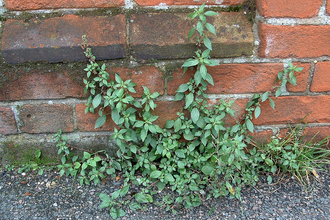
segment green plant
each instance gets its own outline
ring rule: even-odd
[[[42,175],[44,171],[45,167],[44,165],[41,165],[41,150],[37,150],[37,152],[36,150],[33,158],[30,158],[29,156],[29,160],[27,164],[24,164],[20,169],[19,167],[18,173],[29,172],[27,171],[34,170],[39,170],[38,173],[40,175]]]
[[[163,129],[155,123],[158,117],[152,114],[157,105],[154,101],[161,95],[157,92],[153,93],[147,88],[143,86],[143,95],[139,100],[130,95],[135,92],[136,84],[129,80],[125,81],[116,73],[113,81],[106,71],[107,66],[97,64],[91,50],[87,45],[87,40],[83,36],[83,46],[86,55],[89,59],[89,63],[85,69],[88,78],[84,79],[85,87],[85,92],[90,94],[85,112],[98,113],[100,117],[96,121],[95,128],[102,127],[109,116],[117,125],[111,138],[116,140],[118,147],[115,157],[110,157],[103,152],[92,153],[85,150],[81,159],[71,153],[65,138],[60,131],[56,136],[60,154],[62,154],[62,164],[58,166],[62,175],[79,175],[79,182],[89,184],[91,180],[96,184],[107,174],[113,175],[117,172],[121,172],[124,178],[123,188],[112,193],[112,195],[100,194],[101,203],[100,208],[109,207],[112,218],[118,218],[125,214],[120,206],[129,204],[131,209],[141,208],[141,204],[153,202],[153,196],[156,187],[160,192],[167,186],[179,195],[175,198],[168,196],[163,198],[163,203],[167,210],[174,210],[181,206],[188,208],[199,206],[208,198],[228,195],[232,198],[241,199],[240,192],[243,185],[254,184],[258,181],[259,171],[275,172],[274,163],[289,154],[276,154],[276,148],[271,144],[263,149],[254,147],[248,153],[247,146],[252,143],[247,132],[254,132],[253,118],[257,118],[261,113],[261,103],[268,99],[271,106],[275,109],[275,104],[271,97],[280,95],[282,90],[288,82],[295,84],[294,72],[303,70],[290,64],[288,68],[278,74],[276,85],[269,91],[262,94],[257,94],[248,102],[243,119],[232,126],[226,125],[226,117],[235,115],[231,107],[235,102],[222,100],[210,107],[205,90],[209,84],[213,85],[213,78],[206,67],[220,65],[211,59],[212,43],[205,33],[208,31],[215,35],[215,27],[207,21],[206,17],[216,15],[213,11],[205,11],[205,4],[188,16],[193,19],[197,19],[197,26],[191,29],[188,38],[196,37],[197,45],[196,56],[187,60],[182,67],[186,70],[190,68],[196,71],[187,83],[180,85],[175,96],[176,101],[184,100],[184,112],[178,112],[178,117],[173,120],[168,120]],[[135,202],[123,199],[129,190],[131,184],[141,185],[146,188],[134,195]]]

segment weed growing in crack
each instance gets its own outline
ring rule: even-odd
[[[308,148],[304,145],[297,145],[296,139],[289,137],[283,141],[276,139],[263,147],[251,146],[252,142],[248,134],[254,131],[253,118],[259,117],[261,113],[261,103],[269,99],[271,107],[275,108],[275,103],[272,99],[273,96],[278,97],[287,83],[296,84],[294,73],[303,70],[289,63],[288,68],[278,74],[276,85],[271,90],[261,94],[257,94],[247,103],[245,116],[233,126],[226,125],[225,118],[234,115],[234,111],[231,107],[235,102],[222,100],[212,106],[208,105],[208,97],[205,92],[208,85],[214,85],[212,76],[206,67],[219,65],[215,60],[211,59],[212,43],[206,35],[206,30],[215,35],[215,29],[213,25],[207,22],[207,17],[217,15],[212,11],[206,11],[203,5],[188,16],[193,19],[197,19],[197,24],[188,34],[189,39],[196,35],[197,48],[195,57],[188,59],[182,66],[186,71],[189,67],[195,70],[188,83],[180,85],[176,92],[175,101],[184,101],[184,112],[178,112],[178,117],[173,120],[168,120],[163,128],[154,123],[159,118],[152,113],[157,106],[155,101],[161,95],[157,92],[153,93],[144,85],[142,99],[135,99],[131,94],[135,92],[135,83],[130,80],[124,81],[117,73],[112,81],[103,63],[102,67],[96,62],[91,50],[83,37],[85,54],[90,59],[86,69],[87,76],[84,80],[85,86],[85,93],[90,92],[85,112],[98,113],[100,117],[96,121],[95,128],[102,127],[109,116],[117,125],[112,136],[116,141],[118,148],[115,157],[110,157],[103,152],[92,153],[85,151],[81,159],[71,154],[65,138],[60,131],[56,136],[60,154],[62,154],[62,164],[58,166],[62,175],[79,176],[79,182],[88,184],[92,181],[97,185],[106,174],[114,176],[116,172],[120,172],[124,178],[124,184],[122,188],[113,192],[111,196],[104,194],[99,195],[102,202],[99,208],[110,208],[111,216],[116,219],[126,214],[121,207],[126,204],[133,210],[141,208],[141,204],[153,203],[153,195],[167,187],[179,195],[175,198],[170,195],[163,198],[163,205],[169,210],[175,212],[178,207],[192,208],[201,205],[205,200],[222,196],[227,196],[241,200],[241,190],[244,185],[255,185],[259,178],[259,172],[274,173],[287,171],[299,177],[312,173],[317,176],[316,166],[328,153],[323,152],[322,156],[314,157],[321,153],[319,148]],[[144,186],[141,192],[134,194],[134,199],[124,200],[132,184]],[[272,183],[270,174],[267,182]]]

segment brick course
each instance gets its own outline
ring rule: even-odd
[[[195,41],[188,41],[188,33],[195,23],[186,16],[189,14],[179,14],[149,13],[147,14],[136,14],[131,16],[130,31],[130,41],[134,56],[138,59],[169,59],[188,58],[194,56],[195,47],[196,49]],[[217,57],[231,57],[243,55],[251,55],[253,44],[253,35],[251,25],[245,16],[241,13],[234,12],[228,13],[224,12],[216,16],[209,19],[209,22],[213,24],[217,31],[217,36],[208,35],[212,41],[214,49],[210,56]]]
[[[104,0],[100,1],[80,0],[58,0],[54,1],[50,0],[32,0],[34,1],[26,0],[5,0],[5,7],[10,10],[30,10],[47,9],[70,8],[102,8],[117,7],[126,5],[124,0]]]
[[[167,6],[175,5],[200,5],[204,3],[207,5],[236,5],[243,4],[245,0],[225,0],[221,1],[217,0],[202,0],[198,1],[194,0],[135,0],[135,1],[138,5],[145,6],[169,5]]]
[[[126,27],[124,14],[111,17],[106,16],[90,17],[82,17],[74,15],[66,15],[62,17],[51,18],[44,20],[32,20],[25,22],[22,20],[16,20],[10,19],[6,21],[2,41],[2,46],[3,56],[8,63],[20,63],[30,61],[47,61],[51,62],[70,61],[81,61],[86,59],[81,48],[82,40],[82,36],[86,35],[90,46],[92,46],[94,55],[100,59],[113,59],[125,57],[126,43]]]
[[[208,72],[212,75],[214,82],[214,86],[209,86],[207,92],[213,94],[224,94],[247,93],[257,93],[269,91],[275,84],[275,80],[279,71],[283,71],[283,64],[275,63],[256,63],[254,64],[223,64],[213,67],[208,67]],[[297,81],[297,86],[288,86],[288,90],[294,92],[304,92],[307,88],[307,83],[311,64],[303,63],[293,63],[305,69],[302,72],[296,73]],[[182,68],[177,71],[173,72],[173,79],[168,82],[168,94],[175,95],[175,92],[181,84],[188,82],[193,71],[187,71],[184,75]]]
[[[291,57],[298,58],[310,58],[323,56],[330,55],[330,46],[329,42],[330,40],[330,26],[303,25],[293,26],[288,26],[272,25],[261,23],[259,25],[259,35],[261,40],[259,50],[259,56],[263,57],[272,58],[287,58]]]
[[[269,17],[283,17],[304,18],[308,18],[313,17],[318,15],[319,10],[322,3],[322,0],[290,0],[290,3],[286,0],[257,0],[256,2],[257,8],[259,12],[262,16]]]

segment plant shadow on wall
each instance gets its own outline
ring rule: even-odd
[[[289,172],[305,184],[306,176],[310,178],[318,178],[318,173],[324,163],[329,163],[328,156],[330,152],[322,148],[327,139],[315,144],[311,142],[306,143],[301,138],[299,128],[293,129],[289,135],[283,139],[275,138],[269,143],[262,146],[255,145],[248,133],[254,132],[253,118],[257,118],[261,113],[261,103],[269,99],[271,107],[275,108],[275,103],[271,97],[280,97],[282,89],[288,82],[295,85],[296,81],[294,73],[303,69],[289,63],[288,67],[278,74],[274,87],[262,94],[255,94],[247,104],[245,113],[242,119],[233,126],[226,126],[225,121],[226,116],[234,116],[234,111],[231,107],[234,101],[221,100],[212,106],[208,105],[208,98],[205,92],[208,85],[214,85],[212,77],[206,67],[220,65],[210,58],[212,43],[205,33],[209,31],[214,35],[216,30],[213,25],[207,22],[207,17],[217,15],[212,11],[205,11],[204,4],[188,16],[192,19],[196,19],[197,25],[191,29],[188,35],[189,39],[196,35],[197,48],[195,57],[189,59],[181,66],[186,70],[191,67],[196,70],[188,83],[180,85],[176,92],[175,101],[184,101],[184,112],[178,112],[176,120],[168,120],[163,129],[154,123],[159,118],[151,113],[157,106],[155,100],[160,96],[159,92],[151,93],[149,89],[143,86],[144,91],[142,98],[136,99],[130,94],[135,93],[135,83],[130,80],[123,81],[120,76],[116,74],[115,79],[111,80],[104,64],[100,66],[95,60],[91,50],[87,45],[86,37],[83,37],[83,47],[86,51],[85,55],[90,59],[86,69],[87,77],[84,81],[85,85],[85,93],[90,93],[85,113],[98,113],[100,117],[96,121],[95,128],[101,127],[109,116],[117,124],[112,138],[116,140],[118,147],[115,157],[109,157],[105,152],[97,152],[93,153],[85,151],[82,158],[71,154],[66,138],[60,131],[56,136],[59,149],[58,153],[62,155],[62,164],[58,165],[61,175],[71,175],[78,178],[80,184],[99,184],[104,175],[111,175],[114,179],[119,171],[124,179],[124,184],[121,189],[114,191],[111,195],[99,194],[101,201],[100,208],[110,208],[111,215],[114,219],[124,216],[126,212],[120,207],[124,205],[129,206],[132,210],[141,209],[141,204],[153,202],[153,195],[167,187],[178,195],[170,195],[163,198],[163,204],[175,213],[180,207],[191,208],[201,205],[205,200],[222,196],[227,196],[241,200],[241,190],[244,185],[255,185],[261,173],[268,176],[267,180],[270,185],[273,181],[272,176]],[[141,191],[134,194],[132,198],[125,199],[132,184],[139,185],[144,187]]]

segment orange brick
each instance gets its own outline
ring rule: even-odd
[[[116,126],[116,125],[112,120],[111,118],[111,114],[107,117],[107,120],[105,124],[99,128],[95,129],[94,129],[96,121],[99,117],[99,115],[97,111],[93,114],[89,112],[90,113],[85,114],[85,111],[86,105],[83,103],[76,105],[76,116],[78,125],[78,129],[81,131],[113,131]],[[109,111],[106,113],[111,113],[111,110],[108,107],[107,111]]]
[[[223,64],[213,67],[208,67],[208,72],[212,75],[214,82],[214,86],[210,85],[208,87],[207,93],[216,94],[256,93],[264,92],[270,90],[274,86],[277,75],[279,71],[283,71],[283,64],[279,63],[255,63],[253,64]],[[295,74],[297,78],[297,86],[288,85],[288,91],[295,92],[304,92],[307,87],[307,83],[311,64],[307,63],[293,63],[293,64],[304,68],[304,70]],[[168,94],[173,95],[180,85],[189,81],[190,77],[195,73],[192,71],[187,71],[184,75],[182,69],[173,72],[173,79],[168,82]]]
[[[330,55],[330,47],[329,40],[328,36],[330,35],[330,26],[301,25],[295,26],[282,26],[272,25],[261,23],[259,25],[260,44],[259,51],[259,56],[263,57],[272,58],[310,58],[323,56]]]
[[[330,114],[329,110],[330,106],[330,96],[324,95],[319,96],[285,96],[273,99],[275,102],[275,110],[272,109],[269,104],[269,101],[262,103],[261,110],[261,114],[258,118],[253,120],[256,125],[284,124],[293,123],[299,123],[306,117],[305,121],[308,121],[308,123],[330,123]]]
[[[310,91],[315,92],[326,92],[330,91],[330,71],[329,73],[330,67],[330,62],[319,62],[315,65],[315,69],[313,79],[311,84]]]
[[[318,15],[319,9],[322,3],[322,0],[290,0],[290,3],[286,0],[257,0],[256,2],[257,8],[259,12],[262,16],[269,17],[287,17],[304,18],[308,18],[313,17]]]
[[[50,0],[32,0],[34,1],[26,0],[5,0],[6,4],[5,5],[6,8],[10,10],[30,10],[47,9],[70,8],[102,8],[117,7],[126,5],[124,0],[104,0],[100,1],[80,0],[58,0],[54,1]]]
[[[145,66],[141,66],[143,67],[128,68],[122,67],[117,67],[109,69],[109,73],[113,73],[112,77],[114,80],[114,74],[117,73],[124,80],[132,79],[132,82],[136,83],[138,85],[135,87],[136,93],[130,94],[134,97],[141,97],[143,93],[143,88],[142,86],[148,87],[151,93],[157,92],[161,94],[162,96],[164,93],[164,81],[162,72],[161,72],[155,67]]]
[[[221,1],[215,0],[202,0],[198,1],[194,0],[135,0],[136,3],[142,6],[150,6],[165,5],[165,4],[169,6],[174,5],[201,5],[204,3],[206,3],[206,5],[236,5],[243,4],[245,0],[225,0]]]

